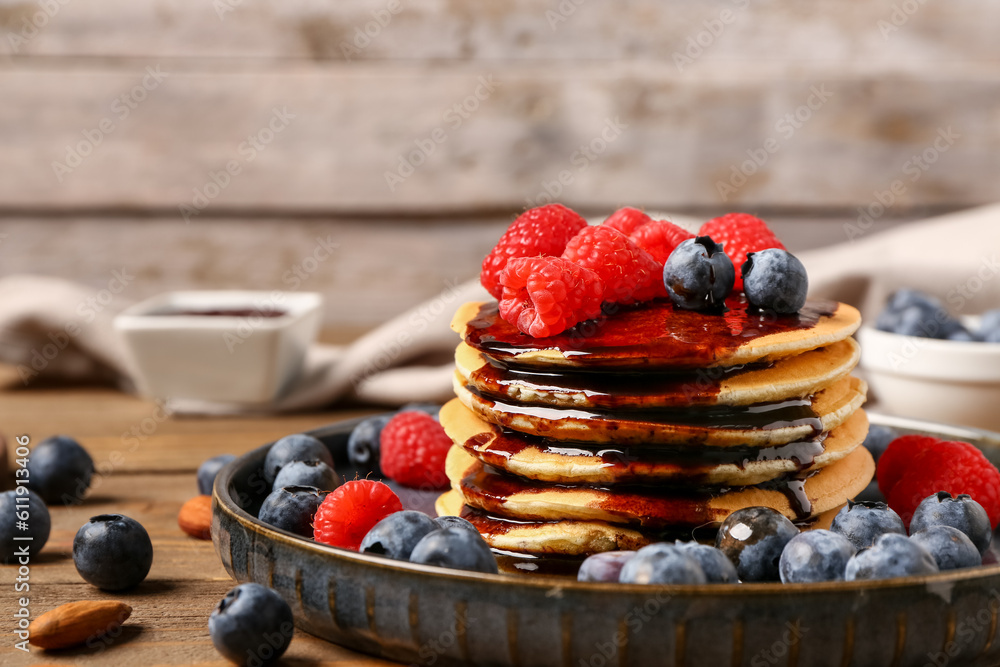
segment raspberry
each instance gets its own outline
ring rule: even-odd
[[[587,225],[586,220],[573,211],[559,204],[551,204],[531,209],[520,215],[510,226],[483,262],[480,278],[481,283],[495,298],[500,299],[503,291],[499,281],[499,275],[510,259],[520,257],[532,257],[542,255],[560,256],[568,241]]]
[[[593,318],[600,314],[604,291],[603,283],[595,272],[562,258],[555,257],[513,258],[501,274],[500,279],[504,289],[499,308],[502,317],[522,332],[534,337],[545,337],[558,334],[582,321]]]
[[[888,503],[900,516],[908,527],[918,505],[929,496],[942,490],[953,495],[968,494],[985,509],[994,529],[1000,522],[1000,471],[988,461],[980,451],[970,444],[962,442],[944,442],[938,441],[925,447],[909,460],[900,479],[890,488],[884,490]]]
[[[651,218],[641,210],[630,207],[624,207],[616,211],[603,222],[602,225],[614,228],[626,235],[632,234],[637,230],[648,223],[652,222]]]
[[[911,460],[931,445],[941,442],[941,440],[930,436],[918,435],[904,435],[893,440],[879,459],[876,472],[879,488],[887,497],[889,492],[904,475]]]
[[[661,265],[665,264],[670,255],[681,242],[695,237],[695,235],[669,221],[654,221],[632,232],[630,239],[641,248],[645,250]]]
[[[319,542],[357,551],[364,537],[373,526],[387,516],[403,509],[399,499],[388,486],[383,483],[370,480],[355,480],[346,482],[328,495],[318,508],[314,520],[314,539]]]
[[[746,213],[730,213],[703,223],[698,236],[710,236],[718,243],[724,243],[726,253],[731,259],[736,270],[736,283],[733,289],[740,290],[744,287],[740,269],[747,258],[747,253],[755,252],[769,248],[787,249],[784,246],[762,220]]]
[[[603,302],[626,304],[644,301],[667,295],[662,278],[662,268],[651,255],[638,246],[618,230],[603,225],[584,228],[570,240],[561,256],[582,267],[596,271],[604,286]]]
[[[445,473],[445,460],[452,441],[438,421],[425,412],[407,410],[396,415],[384,426],[380,438],[380,464],[382,473],[404,486],[426,489],[441,489],[450,485]]]

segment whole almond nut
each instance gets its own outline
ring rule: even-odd
[[[182,506],[178,515],[178,523],[181,529],[190,536],[200,539],[207,540],[211,539],[212,501],[210,495],[199,495],[189,500]]]
[[[120,601],[107,600],[105,601],[81,601],[68,603],[55,608],[33,620],[28,628],[29,643],[44,649],[57,649],[66,648],[82,644],[92,637],[111,632],[121,626],[131,614],[132,607]]]

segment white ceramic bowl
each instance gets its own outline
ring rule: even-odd
[[[280,396],[299,375],[307,348],[316,337],[320,323],[322,295],[315,293],[236,291],[181,291],[162,294],[132,306],[116,317],[114,323],[121,335],[133,362],[139,391],[149,397],[165,399],[190,399],[254,405],[267,403]],[[264,311],[281,312],[280,316],[264,317],[259,314]]]
[[[881,411],[909,417],[1000,431],[1000,343],[963,342],[903,336],[864,326],[857,335],[862,349],[861,364]]]

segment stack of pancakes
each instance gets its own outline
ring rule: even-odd
[[[875,466],[863,443],[869,426],[863,409],[867,385],[850,375],[860,356],[852,335],[861,322],[857,309],[833,302],[810,302],[796,315],[765,314],[748,307],[743,297],[732,297],[725,313],[686,312],[661,301],[610,313],[557,336],[536,339],[521,333],[499,317],[496,303],[468,303],[460,308],[451,324],[463,339],[456,352],[455,399],[444,406],[439,419],[454,443],[446,463],[452,489],[438,500],[438,512],[469,518],[494,549],[530,554],[584,555],[613,549],[633,549],[672,536],[690,536],[696,527],[717,524],[738,508],[768,505],[801,524],[821,525],[870,482]]]

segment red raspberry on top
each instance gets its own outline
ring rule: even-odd
[[[382,430],[380,437],[380,468],[384,474],[399,483],[409,487],[425,489],[444,489],[450,484],[445,472],[445,460],[452,441],[438,421],[423,411],[403,411],[392,417]]]
[[[388,486],[381,482],[369,480],[353,480],[345,483],[329,494],[320,505],[314,519],[314,539],[318,542],[357,551],[364,537],[375,524],[390,514],[402,510],[402,505],[399,499]]]
[[[624,207],[617,210],[602,223],[602,225],[611,227],[620,231],[626,235],[630,235],[643,226],[653,221],[647,214],[638,209],[630,207]]]
[[[730,257],[736,270],[736,279],[734,290],[741,290],[743,286],[741,267],[747,260],[747,254],[770,248],[786,249],[762,219],[745,213],[730,213],[703,223],[698,236],[711,236],[714,241],[724,244],[725,253]]]
[[[522,257],[532,257],[541,255],[558,256],[562,253],[568,241],[587,225],[586,220],[570,209],[559,204],[552,204],[528,210],[519,216],[510,226],[493,249],[483,261],[480,282],[495,298],[500,299],[503,291],[499,281],[499,275],[511,258]]]
[[[524,333],[537,338],[556,335],[577,324],[600,315],[604,291],[603,283],[597,273],[560,257],[512,258],[500,276],[503,292],[499,307],[500,316]]]
[[[570,240],[562,254],[563,258],[597,273],[604,286],[603,302],[626,304],[645,301],[662,296],[667,296],[662,277],[662,266],[648,253],[634,243],[624,234],[613,228],[601,225],[585,228]]]
[[[976,447],[964,442],[932,440],[929,444],[926,440],[903,442],[901,448],[910,454],[905,458],[891,458],[888,472],[879,474],[879,485],[891,508],[899,514],[907,527],[917,507],[925,498],[942,490],[953,495],[968,494],[985,509],[994,528],[1000,523],[1000,473]],[[899,442],[900,438],[893,442],[879,460],[880,469],[887,456]],[[901,466],[902,474],[897,473]]]
[[[633,231],[630,238],[636,245],[648,252],[661,266],[665,264],[670,255],[681,242],[696,237],[691,233],[677,225],[668,221],[654,221]]]
[[[912,459],[922,452],[928,447],[942,441],[931,436],[917,435],[904,435],[893,440],[879,458],[876,473],[878,484],[884,495],[903,477]]]

